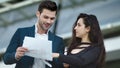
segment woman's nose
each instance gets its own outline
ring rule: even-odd
[[[75,26],[74,29],[75,30],[78,28]]]

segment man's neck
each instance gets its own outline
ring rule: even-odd
[[[37,29],[38,27],[37,33],[42,34],[46,34],[48,32],[44,30],[42,30],[42,29],[37,23]]]

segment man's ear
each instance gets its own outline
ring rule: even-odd
[[[38,17],[40,16],[40,12],[38,10],[36,13],[37,18]]]

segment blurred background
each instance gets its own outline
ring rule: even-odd
[[[65,46],[67,46],[69,42],[68,42],[71,37],[71,33],[72,27],[79,13],[84,13],[93,14],[97,16],[102,32],[104,36],[104,40],[105,46],[107,52],[106,59],[106,64],[105,68],[120,68],[120,0],[52,0],[56,2],[59,8],[59,11],[55,22],[57,22],[51,27],[51,31],[60,36],[64,39],[65,43]],[[39,4],[41,0],[0,0],[0,68],[14,68],[15,64],[11,65],[5,65],[3,62],[2,57],[11,39],[17,28],[26,27],[31,26],[35,24],[37,19],[35,14],[37,10]]]

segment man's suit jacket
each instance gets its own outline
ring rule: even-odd
[[[23,56],[18,62],[15,58],[16,49],[21,46],[22,46],[25,35],[26,36],[34,37],[35,35],[35,26],[31,26],[33,27],[21,28],[19,28],[15,33],[12,38],[8,47],[3,57],[4,63],[7,64],[11,64],[16,63],[16,67],[14,68],[31,68],[33,64],[34,60],[34,58],[32,57],[27,56]],[[48,34],[48,40],[51,40],[52,42],[52,52],[63,53],[64,53],[64,50],[63,39],[53,34],[49,31]],[[52,62],[48,61],[52,64],[52,68],[63,68],[62,62],[61,62],[57,59],[53,59],[53,61]],[[46,64],[46,68],[50,68],[47,66]]]

